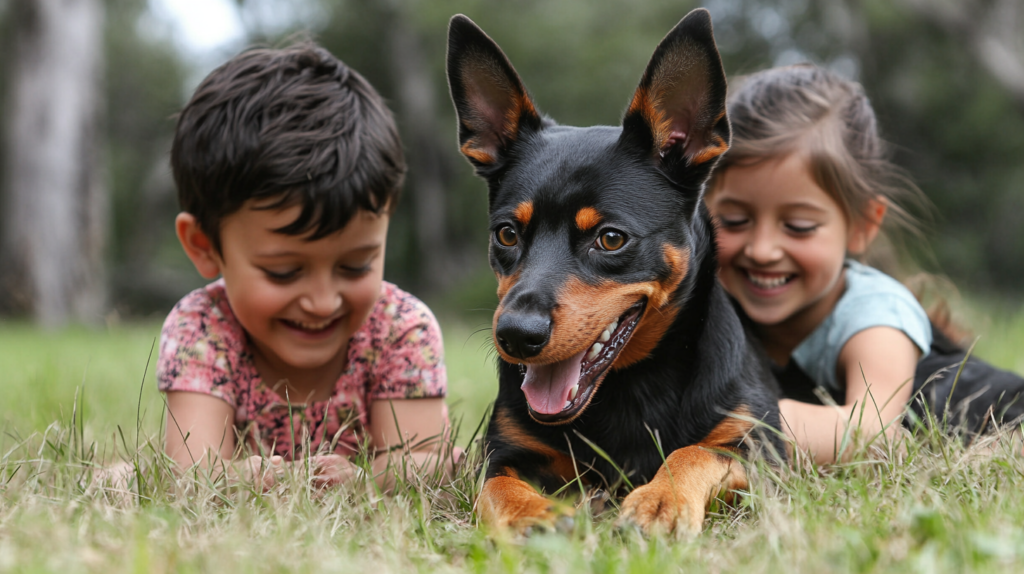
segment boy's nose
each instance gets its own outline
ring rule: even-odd
[[[299,302],[300,309],[309,314],[325,317],[332,315],[341,307],[343,300],[341,293],[335,288],[329,285],[321,285],[310,289],[307,293],[300,297]]]

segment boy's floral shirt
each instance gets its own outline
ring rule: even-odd
[[[353,454],[363,438],[370,402],[379,399],[403,399],[441,397],[446,395],[446,374],[440,329],[430,310],[417,298],[384,281],[380,297],[364,325],[350,338],[346,368],[336,383],[334,394],[328,400],[303,404],[290,403],[259,377],[246,335],[227,302],[223,279],[187,294],[171,311],[162,328],[157,374],[158,386],[162,392],[183,391],[207,394],[224,400],[235,409],[235,427],[249,444],[266,455],[277,454],[289,459],[301,457],[308,441],[311,452],[330,450],[339,454]]]

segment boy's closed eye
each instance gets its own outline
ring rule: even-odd
[[[267,278],[275,282],[285,283],[294,279],[299,275],[300,268],[284,269],[271,269],[260,267],[261,271],[265,274]]]
[[[298,267],[287,269],[281,269],[260,267],[261,271],[265,274],[267,278],[275,282],[286,283],[294,280],[298,278],[302,271],[303,267]],[[337,268],[339,274],[346,277],[355,278],[364,276],[372,270],[372,266],[373,260],[359,264],[340,264]]]

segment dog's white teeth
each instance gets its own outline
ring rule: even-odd
[[[563,410],[565,410],[571,407],[571,401],[566,401],[564,407],[563,405]]]
[[[587,356],[587,360],[592,361],[600,354],[604,347],[602,343],[598,342],[593,345],[590,350]]]
[[[600,342],[606,342],[610,339],[611,333],[607,330],[606,330],[601,333],[601,335],[599,339]]]
[[[571,401],[575,400],[579,391],[579,384],[577,383],[571,388],[570,393],[570,401]]]
[[[618,326],[618,321],[614,321],[607,326],[607,331],[610,333],[614,332]]]

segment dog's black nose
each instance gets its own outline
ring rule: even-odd
[[[539,354],[547,342],[550,335],[551,322],[548,316],[532,313],[505,312],[499,317],[495,332],[497,340],[503,351],[512,356],[521,359],[526,359]]]

